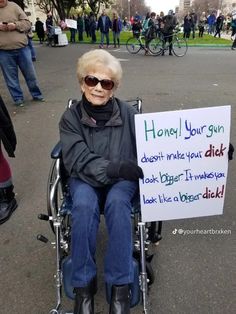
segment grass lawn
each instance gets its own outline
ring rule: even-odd
[[[215,46],[220,45],[226,45],[230,46],[232,44],[230,40],[221,38],[214,38],[213,36],[205,34],[203,38],[198,38],[198,36],[194,39],[189,38],[188,42],[189,46],[209,45]],[[120,42],[121,44],[125,44],[128,38],[132,36],[132,32],[128,31],[122,31],[120,35]],[[91,38],[87,38],[85,32],[84,34],[84,39],[81,43],[89,43],[91,42]],[[98,43],[100,43],[100,32],[96,32],[97,42]],[[66,31],[62,33],[66,33],[69,42],[70,36],[70,31]],[[112,33],[111,31],[109,35],[111,45],[113,42]],[[36,33],[34,33],[34,37],[33,40],[38,41],[38,38]],[[78,34],[76,34],[76,42],[78,42]],[[182,34],[180,34],[180,37],[182,37]]]

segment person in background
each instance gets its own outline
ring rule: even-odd
[[[123,21],[123,26],[125,31],[129,30],[128,29],[128,20],[126,16]]]
[[[221,32],[223,28],[224,20],[224,15],[221,13],[220,13],[216,20],[216,31],[214,35],[215,38],[218,34],[219,39],[221,36]]]
[[[134,37],[138,38],[140,35],[142,29],[142,25],[140,21],[138,19],[134,19],[134,21],[132,27],[133,37]]]
[[[79,41],[83,41],[84,24],[84,18],[80,15],[82,14],[78,14],[77,21],[78,38]]]
[[[36,75],[31,56],[30,50],[28,46],[28,39],[27,34],[31,28],[31,24],[23,10],[14,2],[9,2],[6,0],[1,0],[0,3],[0,66],[7,86],[16,106],[24,106],[24,99],[22,90],[20,86],[18,74],[18,69],[21,70],[34,101],[44,101],[42,94],[38,86]]]
[[[76,42],[76,38],[74,37],[76,37],[76,33],[77,29],[75,28],[70,27],[69,29],[70,31],[70,43],[74,43]],[[76,19],[74,15],[73,15],[68,18],[74,21],[76,21]]]
[[[208,34],[214,34],[215,30],[216,15],[214,11],[207,17],[208,29]]]
[[[88,15],[84,15],[84,27],[86,35],[87,39],[88,38],[92,35],[90,35],[89,24],[89,19]]]
[[[230,30],[231,24],[231,17],[229,14],[226,16],[225,23],[225,28],[226,34],[228,34]]]
[[[157,15],[156,18],[157,29],[161,31],[163,30],[164,26],[163,17],[164,19],[164,12],[162,11],[161,10],[160,15]]]
[[[191,27],[192,35],[192,39],[195,39],[195,33],[197,21],[197,15],[193,9],[191,13],[190,12],[191,22]]]
[[[188,39],[190,38],[191,28],[191,17],[189,12],[185,15],[184,19],[183,30],[184,31],[183,36],[184,38]]]
[[[0,224],[2,224],[8,220],[11,216],[14,211],[17,207],[17,203],[15,197],[11,171],[10,166],[7,160],[3,154],[2,147],[2,143],[9,157],[15,157],[14,153],[16,146],[16,137],[11,119],[3,100],[0,94]]]
[[[205,30],[205,26],[207,22],[207,18],[205,12],[202,12],[201,16],[200,16],[198,24],[199,32],[199,38],[203,37],[204,32]]]
[[[37,17],[36,19],[35,28],[36,33],[39,39],[41,45],[44,41],[45,35],[44,27],[44,23]]]
[[[231,38],[233,41],[231,48],[233,50],[235,50],[236,48],[236,4],[234,3],[232,7],[231,18],[232,19],[231,22],[232,31]]]
[[[131,27],[132,27],[134,20],[134,16],[131,16],[130,19],[129,24],[130,22]]]
[[[70,177],[69,182],[72,199],[72,244],[71,248],[72,266],[72,285],[75,291],[74,314],[94,314],[94,296],[96,292],[96,282],[97,270],[95,254],[96,250],[96,241],[100,218],[100,209],[103,208],[104,215],[108,232],[108,242],[105,260],[105,280],[111,287],[110,314],[130,314],[130,285],[134,279],[132,228],[131,216],[132,208],[132,202],[137,192],[139,178],[143,178],[143,171],[137,164],[134,117],[138,113],[135,108],[113,96],[121,81],[122,70],[119,60],[105,50],[97,49],[88,52],[80,57],[77,67],[77,75],[79,83],[79,89],[83,92],[82,99],[66,110],[61,119],[59,125],[63,162]]]
[[[148,25],[150,18],[150,14],[151,13],[147,12],[145,17],[143,21],[142,22],[142,33],[145,37],[145,33],[146,33],[148,29]]]
[[[116,48],[118,44],[118,49],[120,46],[120,33],[122,29],[122,22],[118,15],[116,14],[118,13],[113,13],[112,25],[113,37],[114,48]]]
[[[147,27],[148,27],[145,33],[145,55],[147,55],[149,51],[148,48],[149,43],[154,37],[155,39],[156,33],[156,24],[155,22],[156,14],[155,12],[151,12],[150,17],[148,20],[148,24]]]
[[[169,10],[168,15],[167,15],[163,18],[164,26],[163,31],[165,43],[168,42],[169,42],[169,55],[172,55],[172,46],[173,32],[177,24],[176,16],[172,13],[174,13],[173,10]],[[164,55],[165,51],[163,49],[162,55]]]
[[[91,37],[91,41],[92,43],[96,43],[96,19],[94,14],[92,13],[94,12],[90,12],[89,21],[89,28]]]
[[[109,29],[113,28],[112,27],[112,23],[110,19],[106,14],[105,8],[102,12],[102,13],[98,20],[97,30],[100,30],[101,34],[101,42],[99,47],[102,48],[104,47],[104,36],[106,39],[106,45],[108,49],[109,47]]]
[[[46,25],[47,40],[48,42],[47,44],[48,46],[52,44],[53,38],[53,18],[51,13],[50,11],[47,15],[47,18],[45,23]]]

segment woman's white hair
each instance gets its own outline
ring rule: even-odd
[[[104,50],[99,49],[95,49],[85,53],[78,59],[77,68],[77,76],[80,84],[82,84],[83,80],[89,73],[89,72],[93,71],[97,68],[95,67],[101,66],[106,69],[109,69],[111,73],[111,78],[114,82],[115,86],[113,87],[117,88],[120,83],[122,76],[122,70],[121,66],[120,61],[108,52]]]

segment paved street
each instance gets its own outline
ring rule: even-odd
[[[11,313],[22,314],[48,314],[55,304],[55,295],[53,274],[55,269],[54,251],[49,244],[45,245],[35,239],[40,232],[53,241],[53,235],[47,222],[39,221],[36,216],[42,212],[46,212],[46,190],[47,178],[50,165],[50,151],[58,139],[58,123],[69,98],[80,98],[80,92],[76,77],[76,62],[78,57],[94,46],[74,44],[67,47],[50,48],[36,45],[37,57],[36,68],[38,77],[46,102],[41,104],[31,102],[23,78],[21,84],[25,92],[26,104],[25,108],[14,108],[1,74],[0,75],[0,91],[12,116],[18,140],[16,158],[10,160],[14,175],[14,181],[19,207],[8,222],[0,226],[1,249],[0,258],[0,313],[5,314]],[[152,308],[151,314],[220,314],[224,313],[232,314],[236,312],[235,284],[236,264],[235,208],[236,198],[236,167],[235,160],[230,162],[224,211],[223,216],[216,216],[183,220],[168,221],[163,224],[163,239],[158,247],[153,248],[156,254],[153,261],[156,278],[150,292],[150,297]],[[137,55],[129,55],[124,46],[119,50],[110,49],[111,53],[121,60],[124,72],[124,78],[116,95],[124,100],[138,96],[142,98],[144,112],[154,112],[224,105],[232,105],[232,116],[231,141],[236,147],[236,137],[235,68],[236,52],[226,48],[189,48],[186,56],[182,58],[168,56],[160,57],[144,56],[142,51]],[[104,252],[106,236],[103,217],[98,240],[98,265],[100,273],[95,305],[97,314],[107,314],[108,310],[104,295],[102,256]],[[175,229],[216,229],[231,230],[231,235],[175,235],[171,232]],[[65,309],[72,309],[72,302],[65,299]],[[132,314],[141,314],[141,305],[132,310]]]

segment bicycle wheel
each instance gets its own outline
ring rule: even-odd
[[[179,57],[183,57],[186,53],[188,49],[187,43],[185,39],[184,38],[178,39],[180,38],[175,38],[173,41],[172,50],[175,56]]]
[[[159,38],[155,38],[151,40],[148,45],[148,48],[151,53],[156,56],[161,54],[162,53],[163,43]]]
[[[139,38],[132,37],[128,39],[126,43],[126,49],[127,49],[129,53],[133,54],[137,54],[140,51],[141,47],[140,43],[138,39]]]

